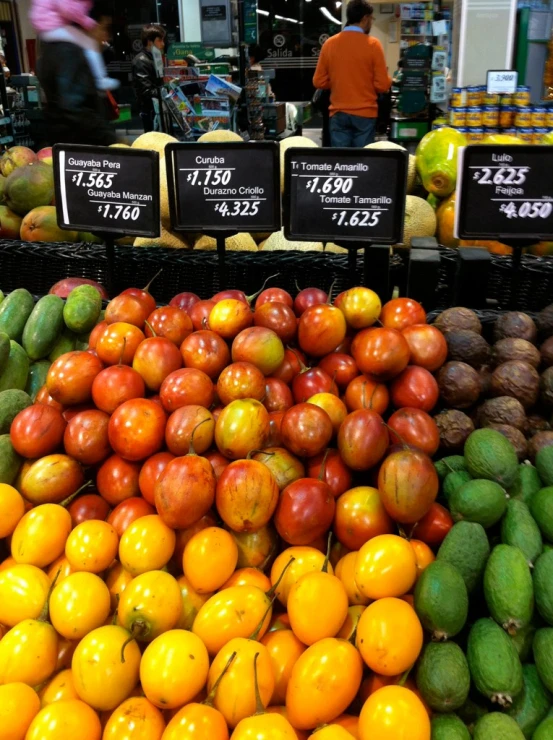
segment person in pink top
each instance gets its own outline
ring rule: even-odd
[[[45,42],[61,42],[74,43],[83,49],[88,62],[94,75],[98,91],[115,90],[120,85],[119,81],[108,76],[95,32],[98,24],[89,14],[94,4],[92,0],[33,0],[29,18],[41,40]]]

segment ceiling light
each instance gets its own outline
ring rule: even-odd
[[[319,8],[320,12],[329,20],[334,23],[338,25],[341,25],[341,21],[333,16],[332,15],[328,10],[327,8],[323,7]]]
[[[265,16],[269,16],[269,12],[265,10],[258,9],[256,10],[257,14],[259,14]]]

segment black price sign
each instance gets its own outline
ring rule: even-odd
[[[401,243],[405,210],[408,154],[400,150],[290,148],[285,155],[285,237],[297,241],[350,241],[390,244]]]
[[[234,143],[170,144],[166,150],[166,159],[172,224],[175,230],[216,232],[275,231],[280,228],[280,200],[278,146],[273,143]]]
[[[460,181],[458,185],[456,231],[461,239],[488,239],[505,241],[521,239],[550,240],[553,236],[553,148],[549,146],[513,145],[509,146],[489,145],[471,145],[462,151],[459,162]]]
[[[160,233],[160,209],[159,156],[156,152],[134,149],[59,144],[54,147],[54,165],[58,224],[61,228],[99,233],[135,235],[156,238]]]

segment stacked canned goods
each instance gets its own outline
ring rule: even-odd
[[[449,124],[466,135],[470,143],[481,141],[487,136],[499,133],[515,136],[526,143],[540,143],[544,135],[553,131],[553,107],[531,106],[531,89],[526,86],[519,86],[513,95],[505,95],[489,94],[484,86],[471,86],[464,88],[453,88],[450,99]]]

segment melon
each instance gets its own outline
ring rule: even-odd
[[[459,148],[467,145],[467,139],[463,134],[456,130],[448,127],[444,127],[430,132],[423,137],[416,150],[416,167],[425,189],[429,192],[441,198],[447,197],[455,190],[457,178]]]
[[[178,140],[172,136],[161,132],[148,132],[138,137],[132,144],[132,148],[143,149],[159,152],[160,157],[165,157],[165,147],[171,143],[178,143]]]
[[[0,206],[0,238],[7,239],[19,239],[21,230],[22,218],[17,214],[12,211],[6,206]]]
[[[160,159],[160,213],[162,226],[169,231],[171,228],[170,207],[169,202],[169,194],[166,163],[165,162],[165,158]]]
[[[69,231],[60,229],[57,222],[56,208],[52,206],[43,206],[34,209],[24,217],[21,227],[21,239],[30,242],[78,242],[78,232],[74,231]]]
[[[412,237],[426,237],[435,236],[437,225],[436,213],[430,204],[425,200],[416,196],[408,195],[406,199],[406,206],[404,226],[403,241],[404,246],[410,247]]]
[[[284,192],[284,183],[285,171],[284,166],[285,152],[291,148],[318,148],[318,145],[309,138],[302,136],[292,136],[281,141],[279,145],[280,157],[280,176],[281,192]]]
[[[0,159],[0,171],[4,178],[8,176],[18,168],[37,162],[37,155],[29,148],[21,146],[16,146],[7,150]]]
[[[409,154],[407,182],[407,193],[410,194],[414,191],[416,184],[417,171],[416,168],[416,159],[415,155]],[[398,150],[407,151],[403,146],[387,140],[385,141],[380,141],[370,144],[365,147],[367,149],[390,150]]]
[[[7,179],[5,195],[6,205],[13,211],[23,217],[35,208],[50,205],[54,198],[54,179],[53,168],[47,164],[39,163],[17,168]]]
[[[224,129],[215,129],[201,135],[198,140],[199,143],[206,142],[244,142],[243,138],[238,134],[232,131]]]
[[[436,210],[437,226],[437,238],[440,245],[447,247],[456,248],[459,244],[459,240],[454,237],[455,215],[455,203],[456,195],[454,192],[450,197],[442,202]]]
[[[135,239],[134,244],[135,247],[158,247],[178,249],[184,249],[188,250],[192,248],[190,243],[185,239],[183,235],[167,230],[162,226],[160,237],[154,239],[150,238],[140,237]]]
[[[330,253],[341,254],[348,253],[348,249],[340,246],[333,243],[326,243],[324,250],[326,252]]]
[[[323,243],[307,242],[300,242],[290,241],[285,238],[283,229],[273,233],[266,241],[263,246],[263,251],[282,251],[286,250],[309,251],[315,251],[322,252],[324,248]]]
[[[255,241],[249,233],[242,232],[227,238],[225,242],[226,251],[243,251],[258,252],[258,247]],[[217,247],[215,238],[205,235],[201,235],[194,244],[194,249],[200,251],[214,251]]]

